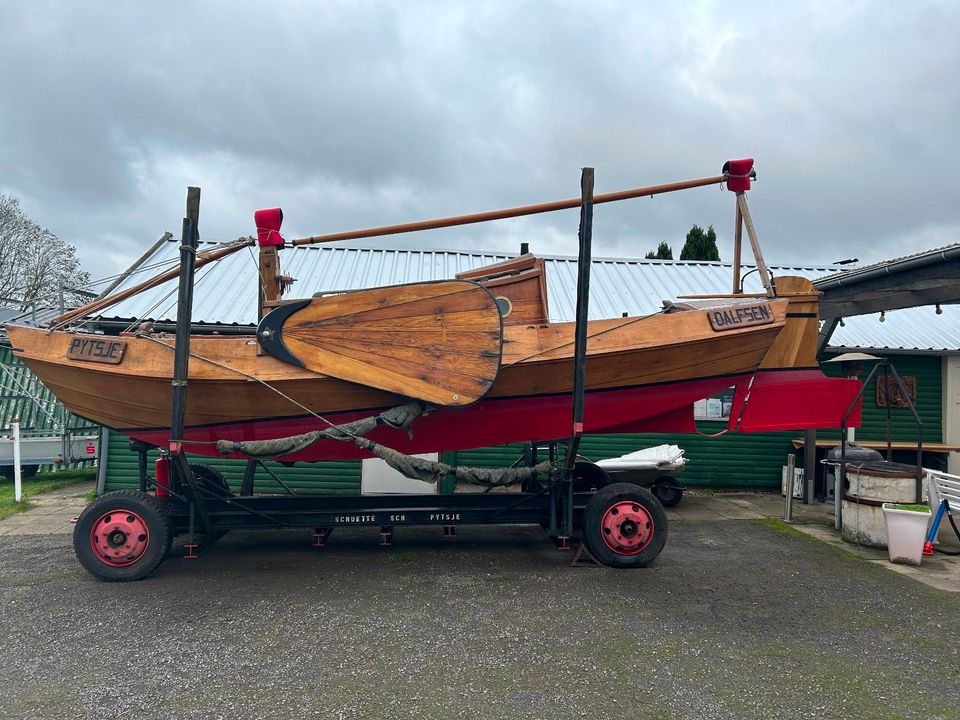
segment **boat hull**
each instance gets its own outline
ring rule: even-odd
[[[859,387],[823,377],[807,353],[808,326],[816,323],[815,314],[796,321],[798,303],[816,302],[805,294],[798,299],[774,299],[764,304],[764,323],[717,327],[709,311],[685,311],[589,322],[584,432],[693,432],[692,403],[735,385],[736,389],[731,429],[742,431],[836,427]],[[184,437],[189,451],[213,456],[216,440],[263,440],[300,434],[365,417],[406,402],[405,396],[342,380],[261,354],[253,337],[192,336]],[[119,338],[7,326],[14,352],[74,414],[162,448],[169,442],[174,350],[173,338],[162,334],[124,335]],[[404,452],[445,451],[523,441],[561,438],[571,434],[571,385],[573,373],[573,323],[545,323],[504,327],[502,364],[495,384],[481,400],[468,406],[438,408],[415,420],[411,434],[380,427],[370,437]],[[315,460],[363,457],[352,444],[324,440],[288,460]],[[105,344],[117,351],[111,362],[93,361],[72,351],[80,342]]]
[[[771,371],[587,392],[585,397],[584,430],[586,434],[641,432],[696,433],[692,403],[735,385],[737,389],[728,429],[741,432],[837,427],[859,390],[859,382],[825,377],[818,369],[809,370]],[[405,453],[441,452],[531,440],[550,440],[568,437],[572,432],[570,394],[487,399],[465,408],[440,408],[415,420],[411,433],[381,425],[369,434],[368,438]],[[216,455],[216,440],[246,441],[270,439],[321,430],[328,426],[311,415],[266,419],[186,428],[185,450],[202,455]],[[363,458],[371,456],[348,441],[321,440],[299,453],[282,458],[287,461],[310,461]],[[168,429],[126,429],[128,435],[152,445],[165,446],[170,438]],[[370,415],[370,411],[326,414],[326,419],[338,425]],[[851,426],[859,425],[859,408],[849,420]],[[792,398],[791,406],[778,405],[784,398]],[[749,398],[744,405],[746,389],[753,382]]]

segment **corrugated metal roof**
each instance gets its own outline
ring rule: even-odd
[[[281,273],[297,278],[289,297],[307,297],[317,292],[355,289],[450,278],[459,272],[506,260],[515,254],[434,250],[368,249],[317,246],[284,249],[281,253]],[[591,269],[590,319],[647,314],[661,310],[663,299],[673,299],[680,295],[719,294],[731,292],[731,263],[595,258]],[[887,313],[885,323],[879,323],[877,315],[847,319],[836,331],[830,346],[960,352],[960,311],[945,305],[943,315],[936,315],[932,308],[918,308]],[[255,248],[237,253],[198,271],[194,300],[194,318],[199,322],[229,325],[253,325],[256,321],[256,294],[258,267]],[[576,300],[577,260],[569,257],[545,256],[550,316],[553,321],[574,320]],[[176,282],[139,294],[107,310],[103,317],[112,320],[174,320],[176,315]],[[774,275],[798,275],[812,279],[836,272],[836,267],[820,266],[770,266]],[[178,261],[178,243],[165,243],[144,264]],[[757,272],[745,277],[745,292],[762,292]],[[146,276],[137,274],[125,280],[116,290],[135,285]]]
[[[384,249],[361,249],[330,247],[285,248],[280,255],[281,273],[297,278],[289,297],[307,297],[318,292],[356,289],[451,278],[457,273],[513,258],[516,254],[430,250]],[[644,314],[660,310],[662,300],[681,294],[729,293],[731,289],[732,264],[719,262],[690,262],[597,258],[593,261],[591,287],[591,318],[613,317],[623,313]],[[258,266],[255,249],[247,249],[198,270],[194,300],[194,317],[199,321],[222,324],[254,324],[256,320],[256,294]],[[561,321],[574,319],[577,275],[577,258],[541,256],[545,258],[551,320]],[[174,320],[176,315],[176,282],[170,282],[119,303],[105,312],[105,319],[133,319]],[[147,263],[156,272],[157,263],[178,261],[177,243],[166,243]],[[833,270],[829,267],[771,267],[775,275],[796,274],[811,277]],[[746,292],[763,291],[756,272],[746,278]],[[114,292],[131,287],[145,278],[139,274],[126,279]]]
[[[917,307],[884,312],[884,322],[879,322],[880,314],[875,314],[844,318],[844,325],[837,327],[830,341],[830,348],[860,349],[896,352],[934,352],[946,354],[960,354],[960,306],[944,305],[940,315],[936,314],[935,308],[931,306]]]
[[[280,256],[281,273],[296,279],[289,297],[308,297],[317,292],[356,289],[449,278],[462,271],[509,259],[508,254],[405,250],[360,249],[321,247],[298,247],[283,250]],[[196,276],[193,314],[196,321],[229,325],[249,325],[257,322],[256,293],[259,269],[255,249],[246,249],[199,269]],[[177,285],[172,281],[153,289],[145,291],[110,308],[101,316],[105,319],[175,320]],[[130,276],[112,292],[117,292],[137,284],[158,271],[157,265],[165,262],[176,263],[180,252],[176,243],[165,243],[145,264],[153,268],[147,273]]]
[[[861,276],[870,275],[882,270],[893,270],[899,266],[912,263],[935,263],[948,256],[955,255],[957,250],[960,249],[960,244],[955,243],[947,246],[926,250],[892,259],[882,261],[866,266],[845,269],[822,278],[816,278],[817,282],[827,284],[837,280],[854,280]]]

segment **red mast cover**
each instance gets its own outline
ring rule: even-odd
[[[728,191],[740,192],[749,190],[751,186],[751,177],[756,177],[753,172],[754,158],[743,158],[745,159],[730,160],[724,163],[722,170],[723,173],[728,176],[726,182]]]
[[[254,217],[258,235],[258,242],[261,247],[283,245],[284,239],[279,231],[283,220],[283,216],[282,209],[278,208],[255,210]]]

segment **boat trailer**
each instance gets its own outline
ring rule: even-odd
[[[186,558],[196,557],[199,550],[233,529],[270,528],[311,528],[315,547],[323,548],[336,527],[378,526],[380,545],[391,545],[394,527],[406,525],[442,525],[445,538],[455,538],[457,526],[468,524],[533,524],[542,526],[560,550],[577,550],[573,562],[584,555],[599,564],[621,568],[645,567],[659,555],[667,539],[667,519],[662,504],[649,490],[631,483],[611,483],[603,469],[576,461],[583,428],[584,388],[593,211],[593,168],[583,168],[581,180],[578,275],[571,428],[563,464],[554,462],[553,470],[525,479],[520,492],[490,492],[417,495],[348,496],[255,495],[252,487],[257,460],[249,460],[239,495],[232,494],[222,475],[207,466],[189,464],[183,446],[195,261],[198,244],[199,188],[189,188],[181,239],[170,446],[161,452],[154,479],[148,476],[147,445],[139,444],[139,489],[110,492],[94,500],[79,517],[74,534],[74,549],[81,564],[93,575],[105,581],[138,580],[150,574],[168,554],[176,535],[186,535]],[[740,166],[725,166],[722,176],[599,196],[598,203],[724,182],[738,194],[737,256],[741,223],[745,221],[758,256],[741,186],[753,177],[751,159]],[[432,222],[439,227],[576,206],[571,200]],[[427,228],[419,227],[382,228],[395,233]],[[549,459],[557,461],[555,446]]]

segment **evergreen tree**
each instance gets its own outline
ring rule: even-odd
[[[649,252],[645,255],[645,259],[660,259],[673,260],[673,255],[672,248],[668,245],[666,241],[661,241],[658,246],[656,252]]]
[[[687,234],[685,243],[681,252],[680,260],[696,260],[719,261],[720,257],[716,242],[716,232],[711,224],[706,232],[699,226],[695,224]]]

